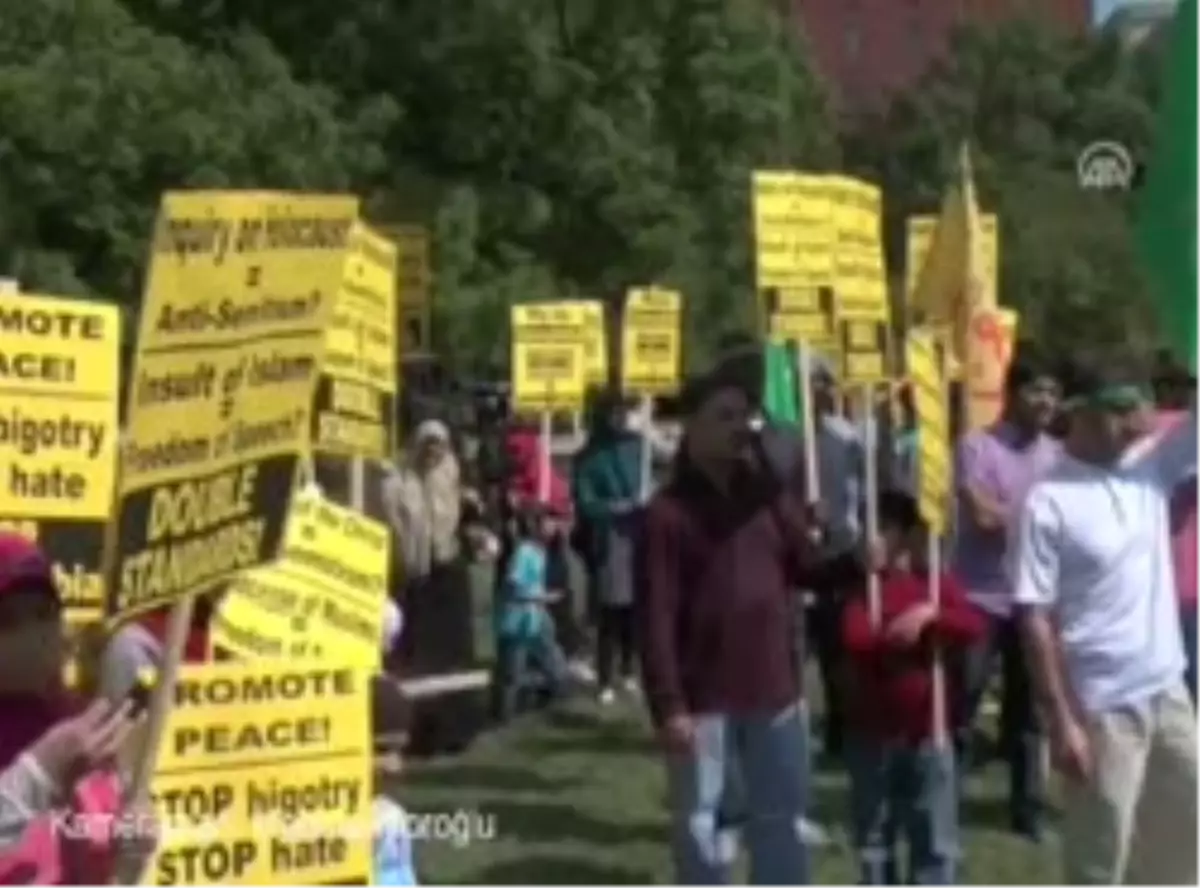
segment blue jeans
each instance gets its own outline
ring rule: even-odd
[[[806,812],[808,787],[808,737],[805,706],[800,702],[777,712],[751,715],[704,715],[695,717],[695,740],[692,754],[669,758],[668,769],[676,882],[682,884],[728,884],[731,880],[728,855],[721,834],[723,815],[731,804],[730,795],[741,796],[732,805],[745,811],[744,834],[750,858],[750,883],[765,885],[807,884],[809,877],[808,855],[798,827]]]
[[[1195,604],[1181,606],[1181,626],[1187,666],[1186,665],[1185,679],[1193,704],[1197,703],[1197,608]]]
[[[535,637],[526,639],[500,639],[498,660],[499,674],[495,679],[499,692],[496,704],[499,708],[498,715],[503,719],[511,718],[520,711],[522,699],[528,694],[541,690],[548,691],[552,697],[563,693],[569,678],[569,671],[566,658],[551,628]]]
[[[959,854],[958,821],[958,796],[953,751],[929,746],[910,748],[855,741],[850,752],[852,830],[859,863],[861,885],[899,885],[896,846],[901,834],[909,841],[907,884],[930,885],[954,885]]]

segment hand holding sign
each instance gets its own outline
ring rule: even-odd
[[[29,752],[48,778],[62,791],[68,790],[78,778],[94,770],[111,766],[136,724],[131,716],[133,705],[128,701],[115,704],[107,700],[97,700],[76,717],[62,721],[52,727],[37,740]]]

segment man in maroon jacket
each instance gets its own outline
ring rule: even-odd
[[[807,732],[792,629],[807,551],[802,490],[771,471],[751,432],[752,398],[736,376],[714,374],[690,385],[683,398],[688,420],[674,479],[649,502],[640,550],[639,633],[645,689],[651,714],[667,757],[677,881],[684,884],[714,884],[729,881],[718,837],[718,814],[730,774],[739,774],[746,809],[745,836],[751,859],[751,881],[757,884],[796,884],[808,881],[807,853],[799,832],[807,801]]]

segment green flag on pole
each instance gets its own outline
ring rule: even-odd
[[[1196,212],[1197,190],[1197,0],[1181,0],[1169,36],[1153,151],[1138,208],[1137,232],[1140,251],[1158,315],[1159,328],[1164,341],[1193,372],[1196,368],[1197,299]]]
[[[782,344],[769,343],[765,346],[763,402],[763,408],[767,418],[775,423],[800,424],[800,397],[796,369],[795,351]]]

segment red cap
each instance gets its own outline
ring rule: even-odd
[[[0,533],[0,595],[19,588],[40,587],[57,598],[59,594],[55,581],[51,564],[37,544],[16,533]]]

